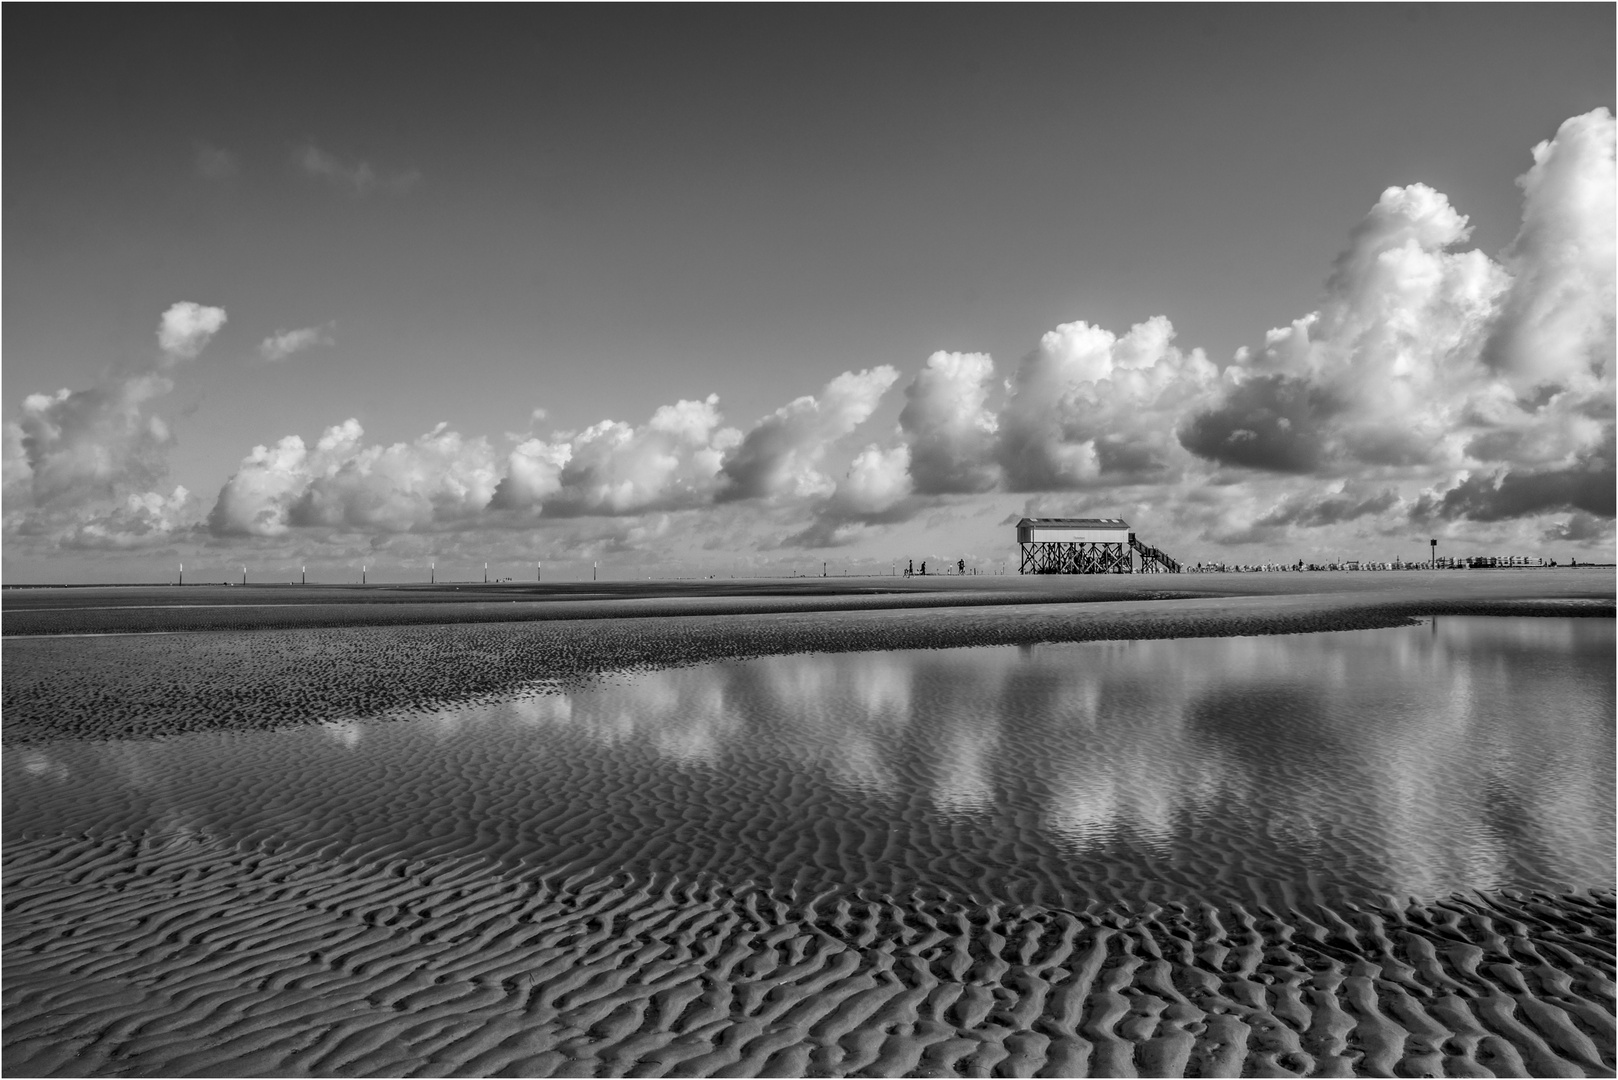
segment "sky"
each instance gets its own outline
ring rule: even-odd
[[[6,583],[163,581],[240,579],[332,581],[495,577],[566,579],[881,572],[922,559],[1014,568],[1020,516],[1118,516],[1183,563],[1423,558],[1433,537],[1445,553],[1614,557],[1614,10],[1609,4],[1293,6],[1065,5],[460,9],[358,7],[118,9],[8,5],[4,17],[3,574]]]

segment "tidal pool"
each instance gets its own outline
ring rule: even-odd
[[[5,837],[193,834],[352,861],[473,854],[541,873],[633,871],[756,881],[810,892],[848,890],[1071,906],[1152,901],[1275,905],[1437,897],[1476,889],[1611,889],[1614,883],[1614,623],[1611,619],[1443,618],[1406,628],[1301,635],[780,656],[626,675],[583,688],[536,686],[519,695],[406,718],[359,720],[266,733],[202,734],[141,741],[63,742],[15,750],[4,756]]]

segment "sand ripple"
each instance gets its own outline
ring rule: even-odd
[[[818,895],[699,876],[581,872],[566,876],[514,873],[478,859],[355,862],[194,836],[153,840],[123,836],[10,843],[5,856],[6,1071],[10,1075],[1012,1075],[1612,1075],[1614,1059],[1614,894],[1492,894],[1385,911],[1357,906],[1284,912],[1213,905],[1046,907],[948,895],[924,901],[836,890]]]

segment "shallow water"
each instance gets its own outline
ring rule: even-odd
[[[539,872],[668,872],[817,892],[851,890],[1073,906],[1101,900],[1292,905],[1385,897],[1429,899],[1465,890],[1611,888],[1614,882],[1614,622],[1604,619],[1438,618],[1418,627],[1320,634],[772,657],[637,674],[584,689],[533,688],[528,694],[408,719],[341,723],[266,733],[192,735],[152,741],[48,744],[4,755],[5,835],[196,834],[355,861],[475,854]]]

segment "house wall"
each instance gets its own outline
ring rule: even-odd
[[[1036,526],[1018,530],[1020,543],[1128,543],[1129,528],[1057,528]]]

